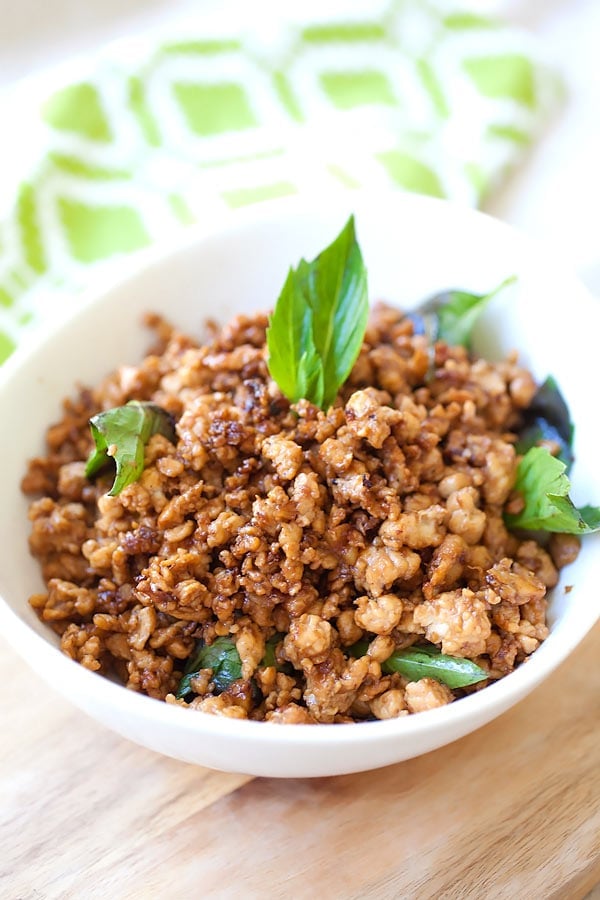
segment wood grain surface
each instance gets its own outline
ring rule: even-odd
[[[275,898],[409,898],[445,900],[579,900],[600,883],[600,630],[598,626],[574,655],[537,691],[494,723],[439,751],[375,772],[312,781],[259,779],[215,772],[170,760],[128,742],[81,714],[39,681],[4,642],[0,643],[1,720],[0,755],[0,896],[5,900],[53,900],[57,898]]]

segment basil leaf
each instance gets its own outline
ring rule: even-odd
[[[574,456],[570,446],[564,439],[556,427],[543,417],[538,417],[534,419],[519,432],[519,439],[514,447],[519,455],[524,455],[533,447],[538,447],[542,444],[549,443],[555,444],[560,450],[555,457],[565,464],[567,473],[571,468],[574,460]]]
[[[426,676],[445,684],[452,689],[465,687],[487,679],[488,675],[483,669],[471,660],[442,654],[434,645],[417,645],[406,649],[395,651],[382,665],[382,671],[389,673],[399,673],[410,681],[418,681]],[[348,649],[352,656],[363,656],[368,650],[368,641],[359,641]]]
[[[276,667],[280,670],[284,669],[278,664],[275,653],[277,645],[284,639],[285,635],[280,633],[275,633],[265,642],[265,652],[260,664],[261,667]]]
[[[572,446],[574,427],[571,421],[569,410],[556,381],[552,376],[548,376],[539,388],[534,397],[527,411],[544,418],[555,427],[565,442]]]
[[[451,290],[435,296],[419,306],[414,313],[409,314],[417,333],[427,335],[430,341],[443,340],[449,345],[461,345],[470,350],[471,333],[478,318],[492,298],[505,288],[516,281],[516,276],[508,278],[492,291],[486,294],[479,295],[459,290]]]
[[[177,698],[181,699],[192,693],[191,680],[203,669],[212,668],[212,676],[211,680],[215,686],[215,693],[220,694],[234,682],[242,677],[242,666],[240,657],[236,647],[232,640],[227,637],[218,637],[212,644],[208,645],[201,642],[194,653],[188,660],[176,694]]]
[[[284,395],[294,403],[303,397],[310,398],[318,405],[322,403],[323,389],[323,379],[322,368],[313,337],[314,318],[312,308],[307,304],[294,272],[291,268],[272,316],[267,334],[268,360],[269,371]]]
[[[524,510],[517,515],[504,514],[507,527],[514,529],[535,530],[582,535],[600,530],[600,508],[587,505],[578,510],[569,497],[570,481],[566,473],[566,465],[551,455],[547,449],[540,447],[532,447],[522,458],[518,466],[515,488],[522,496],[525,502]]]
[[[398,672],[411,681],[416,681],[427,676],[445,684],[452,689],[461,688],[487,679],[488,675],[483,669],[471,660],[442,654],[436,647],[416,646],[393,654],[382,666],[382,670],[389,673]]]
[[[338,237],[310,263],[302,258],[296,269],[291,268],[278,299],[267,330],[268,364],[270,374],[286,397],[294,403],[303,398],[326,410],[334,402],[339,388],[349,375],[362,345],[368,314],[368,296],[366,271],[355,233],[354,217],[352,215]]]
[[[516,449],[519,454],[523,455],[532,447],[547,441],[557,444],[560,448],[557,458],[564,462],[568,472],[572,465],[574,458],[572,450],[574,427],[571,421],[568,407],[553,376],[548,376],[536,393],[530,405],[524,413],[524,425],[519,434],[519,439],[516,445]]]
[[[348,652],[352,657],[359,658],[366,655],[369,647],[370,642],[366,639],[361,639],[353,644],[348,648]]]
[[[147,402],[131,401],[127,404],[101,413],[91,418],[89,423],[95,446],[86,463],[85,475],[89,478],[96,474],[112,457],[116,465],[116,474],[109,495],[115,496],[128,485],[138,480],[144,468],[144,448],[153,434],[161,433],[174,443],[176,439],[175,427],[171,415],[155,404]]]
[[[590,505],[585,505],[577,510],[586,527],[588,533],[592,533],[596,531],[600,530],[600,507],[594,507]]]
[[[240,657],[234,642],[228,637],[218,637],[210,646],[200,642],[194,654],[189,657],[175,697],[181,699],[192,693],[191,680],[198,675],[201,669],[209,668],[213,669],[212,680],[215,686],[215,693],[220,694],[235,681],[242,677],[242,666]],[[275,652],[277,646],[286,636],[280,633],[275,633],[265,642],[265,652],[260,664],[261,667],[274,666],[281,671],[289,671],[290,667],[286,663],[283,667],[277,663]]]

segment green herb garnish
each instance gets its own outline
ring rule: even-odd
[[[524,455],[531,447],[539,446],[541,442],[552,442],[560,448],[557,458],[564,462],[568,473],[574,460],[572,449],[574,430],[567,405],[554,378],[549,375],[538,390],[524,414],[524,425],[520,431],[516,449],[520,455]]]
[[[409,315],[415,327],[415,332],[426,334],[432,343],[438,340],[443,340],[449,345],[460,345],[470,349],[472,330],[477,320],[489,302],[501,291],[516,281],[516,276],[511,276],[490,292],[482,295],[474,294],[460,290],[450,290],[435,296],[425,302]]]
[[[116,465],[116,474],[109,495],[113,496],[118,494],[128,485],[138,480],[144,468],[144,448],[153,434],[160,433],[174,443],[176,439],[174,423],[171,415],[157,405],[148,402],[130,401],[126,405],[108,410],[91,418],[89,423],[95,446],[87,461],[85,471],[86,477],[91,478],[113,458]]]
[[[600,530],[600,507],[585,506],[578,509],[571,500],[569,494],[571,487],[564,462],[552,456],[546,448],[532,447],[523,457],[519,463],[515,485],[515,490],[521,494],[525,503],[524,509],[517,515],[504,515],[508,528],[574,534],[585,534]]]
[[[488,678],[488,674],[479,666],[469,659],[455,657],[443,654],[434,645],[417,645],[406,649],[395,651],[381,666],[382,670],[388,674],[399,673],[410,681],[417,681],[426,676],[445,684],[452,689],[460,688],[477,683]],[[363,639],[348,648],[351,655],[357,657],[364,656],[368,650],[369,642]]]
[[[305,398],[326,411],[334,401],[339,388],[345,382],[358,356],[365,332],[368,313],[368,298],[366,270],[355,233],[354,219],[352,215],[338,237],[310,263],[302,259],[296,269],[291,268],[272,315],[267,332],[268,362],[269,372],[283,393],[292,403]]]
[[[191,680],[203,669],[212,669],[212,675],[211,679],[214,684],[216,694],[220,694],[234,682],[242,677],[242,663],[236,647],[232,640],[228,637],[218,637],[212,644],[208,645],[201,642],[193,655],[189,658],[175,696],[181,699],[192,693]]]
[[[263,667],[276,667],[279,669],[283,669],[279,665],[276,658],[275,651],[278,644],[284,639],[285,635],[280,633],[274,633],[265,643],[265,652],[262,660],[260,664]]]
[[[176,693],[177,698],[181,699],[192,693],[191,680],[198,675],[201,669],[211,668],[213,673],[211,679],[215,686],[215,693],[220,694],[235,681],[242,677],[242,663],[235,644],[229,637],[219,637],[209,646],[200,641],[195,652],[189,658]],[[260,664],[263,667],[275,666],[282,671],[287,671],[289,666],[279,666],[275,656],[276,647],[286,636],[280,633],[275,633],[265,643],[265,652]]]

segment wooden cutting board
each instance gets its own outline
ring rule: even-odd
[[[0,643],[1,718],[0,757],[0,896],[5,900],[160,898],[406,898],[446,900],[578,900],[600,883],[600,630],[598,626],[559,671],[530,697],[490,725],[439,751],[376,772],[308,781],[258,779],[214,772],[167,759],[129,743],[76,711],[31,673],[4,642]]]

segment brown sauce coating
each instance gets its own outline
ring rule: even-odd
[[[393,650],[427,639],[447,654],[474,659],[494,679],[503,677],[533,652],[546,637],[546,591],[557,582],[557,567],[572,561],[578,550],[573,540],[553,539],[549,552],[532,540],[519,541],[502,523],[516,475],[514,431],[537,386],[513,356],[497,364],[471,358],[463,348],[428,344],[402,313],[381,303],[373,308],[360,356],[334,407],[325,414],[304,400],[291,407],[268,375],[265,359],[266,315],[237,316],[203,347],[156,317],[148,317],[159,344],[138,366],[123,366],[97,387],[65,402],[63,419],[48,430],[46,456],[30,461],[22,490],[37,497],[31,504],[31,549],[41,566],[47,590],[29,601],[42,619],[60,634],[62,651],[88,668],[119,679],[130,688],[173,703],[183,668],[199,638],[209,643],[219,636],[230,636],[242,660],[242,678],[217,696],[209,669],[194,678],[191,707],[215,714],[288,723],[341,722],[402,716],[446,704],[462,694],[426,677],[417,682],[381,672],[381,664]],[[110,474],[88,482],[83,471],[91,445],[88,417],[133,399],[154,401],[177,419],[177,445],[158,434],[149,441],[142,478],[114,497],[108,496]],[[266,642],[275,632],[285,634],[276,651],[284,671],[262,665]],[[362,637],[370,640],[369,654],[354,660],[346,649]]]

